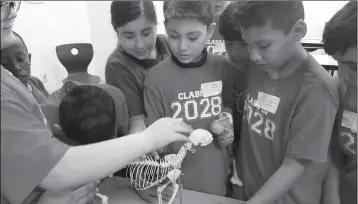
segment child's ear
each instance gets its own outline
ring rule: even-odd
[[[31,64],[31,56],[32,56],[30,52],[28,55],[28,57]]]
[[[302,38],[306,35],[307,31],[307,26],[305,22],[301,19],[299,19],[295,24],[292,29],[291,31],[292,37],[293,35],[293,40],[296,42],[300,42]]]
[[[208,27],[208,31],[207,40],[210,40],[212,37],[215,31],[216,27],[216,23],[211,23]]]

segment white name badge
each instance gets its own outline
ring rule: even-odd
[[[256,102],[256,107],[257,107],[272,113],[275,114],[278,108],[280,102],[280,98],[277,97],[272,95],[261,92],[259,92],[258,95]]]
[[[341,125],[352,130],[352,132],[356,132],[357,124],[357,113],[355,113],[350,111],[344,110],[343,115],[342,121]]]
[[[216,42],[214,48],[214,52],[226,52],[225,45],[223,42]]]
[[[203,97],[208,97],[217,95],[221,94],[222,90],[222,81],[216,81],[214,82],[210,82],[201,84],[201,91],[203,95]]]

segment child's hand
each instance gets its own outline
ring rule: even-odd
[[[234,139],[233,123],[231,114],[229,113],[223,112],[218,118],[217,120],[214,120],[211,124],[210,128],[212,132],[218,135],[218,142],[221,147],[225,147],[233,143]]]

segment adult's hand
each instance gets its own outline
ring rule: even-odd
[[[38,204],[86,204],[90,202],[98,191],[97,187],[99,183],[100,182],[93,182],[72,191],[71,190],[55,191],[48,191],[43,194],[37,203]]]
[[[191,127],[183,122],[182,119],[165,118],[161,118],[148,127],[143,131],[145,135],[147,135],[152,138],[158,148],[161,148],[173,142],[178,141],[188,141],[188,137],[183,134],[190,134],[193,130]]]

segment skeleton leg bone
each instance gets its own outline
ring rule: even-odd
[[[233,160],[233,174],[230,180],[230,181],[233,185],[237,185],[237,186],[241,187],[243,186],[243,182],[242,181],[238,176],[237,170],[236,167],[236,162],[234,158]]]
[[[171,183],[173,183],[174,187],[173,194],[168,204],[171,204],[173,201],[178,191],[179,187],[179,186],[176,182],[181,173],[182,172],[178,169],[173,169],[167,174],[167,178],[170,180],[163,185],[157,188],[158,202],[160,204],[162,204],[162,193],[165,188]]]
[[[167,185],[171,183],[171,181],[167,181],[166,183],[161,186],[158,187],[157,190],[158,204],[162,204],[162,194],[163,190],[167,187]]]

